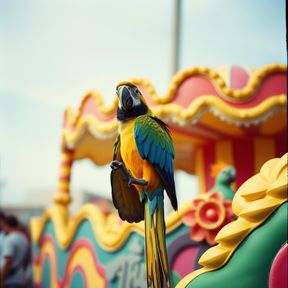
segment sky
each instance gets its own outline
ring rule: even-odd
[[[63,115],[66,106],[72,106],[76,110],[86,92],[91,89],[98,90],[103,96],[105,102],[109,107],[117,82],[134,77],[146,78],[152,82],[160,95],[164,95],[172,76],[172,61],[174,0],[138,0],[106,1],[92,0],[75,1],[53,0],[48,1],[26,0],[0,0],[0,189],[0,206],[21,205],[34,199],[27,199],[31,192],[43,193],[56,191],[60,157],[60,144]],[[195,66],[206,66],[213,67],[236,64],[258,67],[271,63],[286,63],[285,22],[285,0],[183,0],[181,9],[179,69]],[[72,178],[72,195],[80,190],[93,191],[110,198],[109,166],[97,167],[87,159],[74,164]],[[181,204],[198,192],[197,179],[183,172],[176,172],[176,183]]]

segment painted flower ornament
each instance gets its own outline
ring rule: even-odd
[[[214,240],[217,234],[222,227],[233,220],[233,214],[231,206],[232,202],[229,200],[225,200],[221,192],[215,192],[210,194],[207,193],[203,196],[197,197],[192,200],[192,206],[191,210],[184,214],[183,219],[183,223],[191,228],[190,233],[191,239],[197,242],[205,241],[206,240],[208,244],[212,245],[216,244]]]

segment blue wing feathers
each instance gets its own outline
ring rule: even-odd
[[[161,149],[157,146],[156,145],[155,152],[156,152],[155,156],[154,160],[155,159],[153,164],[156,165],[159,163],[161,155]]]
[[[164,185],[166,191],[171,201],[172,205],[175,210],[177,209],[177,202],[174,179],[174,167],[173,169],[174,149],[173,144],[168,128],[165,123],[158,118],[146,115],[142,115],[137,118],[135,122],[134,131],[134,135],[139,154],[142,158],[147,160],[154,166],[160,177]]]
[[[156,159],[156,153],[157,155],[156,151],[156,147],[153,145],[151,145],[150,154],[151,163],[155,163]]]
[[[161,156],[159,163],[160,168],[163,169],[164,168],[165,160],[165,155],[163,152],[162,154],[164,154],[164,155]]]
[[[169,156],[165,155],[165,163],[164,167],[166,172],[171,173],[172,172],[173,174],[173,169],[171,172],[171,168],[170,164],[171,166],[170,162],[172,161],[169,160]]]
[[[151,144],[151,141],[147,139],[146,138],[146,142],[145,140],[143,147],[144,153],[145,158],[146,158],[148,157]]]

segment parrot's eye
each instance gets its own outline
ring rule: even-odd
[[[134,88],[136,89],[134,91],[137,96],[141,95],[140,94],[140,90],[139,92],[138,88]]]

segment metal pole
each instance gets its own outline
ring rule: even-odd
[[[172,54],[172,76],[176,74],[176,73],[179,69],[179,57],[180,37],[180,32],[181,6],[181,0],[174,0],[174,17],[173,21],[174,21],[173,25]]]

